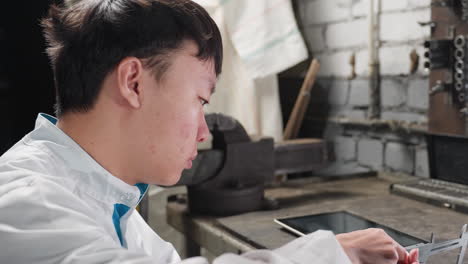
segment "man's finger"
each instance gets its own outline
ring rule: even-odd
[[[409,254],[409,257],[410,263],[414,264],[418,264],[419,263],[418,258],[419,260],[419,249],[416,248],[416,249],[411,250]]]
[[[406,261],[409,254],[406,250],[406,249],[402,247],[402,246],[397,243],[395,243],[395,248],[398,256],[398,260],[401,261]]]

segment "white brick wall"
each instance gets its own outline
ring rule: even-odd
[[[358,79],[352,81],[350,86],[350,90],[349,103],[352,106],[365,106],[369,105],[369,81],[364,79]]]
[[[408,0],[381,0],[381,8],[383,12],[386,12],[398,10],[404,10],[408,5]]]
[[[409,8],[428,7],[429,7],[431,3],[431,0],[408,0],[409,4]]]
[[[409,86],[408,89],[408,106],[419,110],[426,110],[428,109],[429,99],[429,83],[428,79],[417,79],[415,80],[410,80]]]
[[[404,104],[406,100],[406,87],[404,87],[402,82],[398,79],[386,79],[381,82],[381,102],[383,107],[393,107],[400,106]]]
[[[318,75],[324,77],[324,76],[347,77],[351,74],[351,67],[349,63],[352,52],[348,50],[343,51],[339,51],[334,53],[327,53],[317,54],[317,58],[321,63],[321,67]]]
[[[423,75],[427,75],[422,66],[423,56],[423,49],[422,45],[413,45],[386,46],[380,47],[380,54],[379,52],[381,71],[381,75],[408,75],[409,73],[411,63],[410,58],[410,54],[413,49],[415,49],[420,57],[420,63],[418,71],[418,74]]]
[[[330,106],[329,117],[344,117],[361,120],[366,118],[369,104],[368,61],[368,14],[369,0],[295,0],[297,5],[303,32],[312,55],[320,60],[321,68],[318,77],[330,80],[328,102]],[[424,60],[422,42],[430,37],[430,28],[421,26],[417,23],[430,21],[430,0],[380,0],[380,24],[378,39],[380,43],[378,56],[380,61],[382,120],[398,120],[419,123],[426,123],[428,102],[427,83],[427,73],[422,66]],[[386,131],[395,136],[390,139],[380,132],[372,134],[365,128],[356,129],[357,133],[353,134],[344,126],[330,139],[334,140],[339,162],[346,164],[355,159],[362,166],[369,167],[378,170],[388,169],[428,177],[427,151],[424,145],[424,138],[417,135],[407,136],[403,139],[400,134]],[[414,48],[420,57],[418,70],[414,75],[410,75],[410,54]],[[350,56],[355,53],[357,79],[347,80],[351,73]]]
[[[372,168],[380,169],[383,164],[383,144],[380,140],[370,139],[363,139],[358,142],[358,159],[359,163]]]
[[[334,142],[334,149],[336,157],[337,160],[342,161],[349,161],[356,160],[356,144],[355,140],[351,137],[337,137]]]
[[[385,165],[392,169],[392,170],[401,171],[408,173],[413,173],[414,167],[414,150],[407,146],[402,144],[390,142],[386,144],[385,151]]]
[[[344,48],[358,46],[365,46],[368,34],[368,22],[364,19],[358,19],[352,21],[346,22],[342,22],[329,25],[326,31],[326,39],[327,47],[331,49]]]
[[[369,71],[369,54],[368,49],[363,49],[356,52],[356,74],[359,76],[367,76]]]
[[[421,40],[430,37],[430,31],[429,27],[421,27],[417,22],[426,22],[430,20],[430,9],[426,9],[408,12],[400,13],[402,12],[383,14],[381,16],[380,36],[382,41],[387,42],[407,42],[413,40]],[[386,2],[395,2],[394,1],[383,1]]]

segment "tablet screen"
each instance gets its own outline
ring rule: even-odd
[[[405,247],[420,243],[426,243],[427,241],[420,239],[385,226],[353,214],[343,211],[336,212],[296,217],[277,219],[275,221],[289,231],[299,235],[304,235],[319,230],[331,230],[336,234],[345,233],[358,230],[370,228],[381,228],[391,237],[400,244]]]

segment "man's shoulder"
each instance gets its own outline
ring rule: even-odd
[[[43,199],[58,195],[73,197],[72,192],[70,188],[62,188],[71,185],[70,179],[63,177],[59,177],[59,171],[60,163],[55,155],[49,151],[47,147],[32,141],[26,136],[6,152],[0,158],[0,200],[6,201],[7,198],[15,198],[11,201],[23,201],[34,199],[38,200],[39,198]],[[29,193],[31,195],[24,195]]]
[[[1,156],[0,157],[0,185],[18,178],[22,178],[28,175],[41,174],[47,175],[50,174],[54,174],[55,169],[60,166],[59,160],[53,152],[43,142],[31,140],[27,134],[24,138],[19,141]]]

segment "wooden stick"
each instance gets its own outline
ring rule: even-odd
[[[286,140],[296,138],[297,136],[310,100],[310,92],[316,80],[316,77],[320,67],[319,60],[313,59],[310,65],[298,96],[284,132],[284,139]]]

